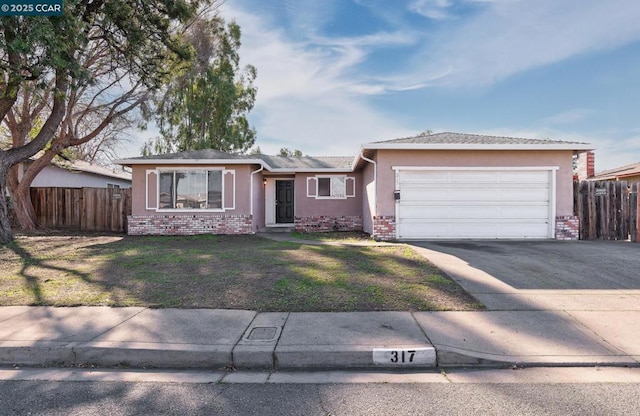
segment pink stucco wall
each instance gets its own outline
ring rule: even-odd
[[[367,163],[362,170],[361,174],[362,176],[362,180],[360,186],[356,188],[359,189],[362,194],[362,212],[363,230],[369,234],[373,234],[373,213],[375,209],[375,193],[374,189],[375,185],[375,169],[373,164]]]
[[[132,215],[166,215],[166,212],[162,213],[146,209],[146,171],[158,168],[216,168],[224,167],[229,170],[235,170],[235,209],[225,209],[225,212],[236,215],[250,215],[250,187],[251,171],[256,170],[259,166],[237,165],[229,165],[223,166],[219,165],[211,166],[206,165],[188,166],[176,164],[171,166],[139,165],[132,166],[132,185],[133,189],[132,202]],[[229,188],[230,178],[228,175],[225,179],[225,207],[231,205],[233,201],[230,199],[232,195]],[[214,213],[198,211],[199,210],[187,211],[182,212],[175,212],[175,215],[194,213],[201,215],[220,215],[220,212]]]
[[[378,215],[387,216],[395,216],[395,203],[392,192],[395,188],[395,172],[391,167],[396,166],[462,167],[513,167],[558,166],[556,195],[557,201],[556,216],[573,215],[573,185],[572,150],[562,151],[555,150],[525,151],[469,150],[465,151],[453,150],[378,150],[375,159],[377,163]]]
[[[324,216],[358,216],[362,215],[362,193],[361,189],[362,176],[360,172],[347,173],[346,176],[355,178],[355,197],[349,197],[345,199],[317,199],[314,197],[307,197],[307,177],[316,177],[317,173],[298,173],[295,178],[295,217],[301,217]],[[323,174],[324,175],[331,175],[331,173]],[[344,174],[335,174],[339,176]]]

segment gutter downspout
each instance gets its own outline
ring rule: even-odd
[[[377,185],[377,162],[364,156],[364,149],[360,149],[360,158],[369,163],[373,164],[374,172],[374,176],[373,183],[374,187],[373,190],[374,208],[374,212],[372,212],[372,232],[374,226],[373,217],[378,216]]]
[[[261,166],[258,170],[251,172],[250,191],[250,215],[252,216],[252,220],[253,220],[254,208],[254,195],[253,191],[254,187],[254,175],[264,170],[264,165],[261,164]]]

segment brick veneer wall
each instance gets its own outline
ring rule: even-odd
[[[249,234],[253,232],[252,227],[252,215],[186,215],[155,215],[151,216],[137,215],[128,216],[128,235],[185,235],[208,234]]]
[[[339,231],[362,231],[363,229],[362,216],[311,216],[309,217],[295,217],[295,230],[301,232],[316,232]]]
[[[579,240],[579,218],[576,216],[557,216],[556,219],[556,240]]]
[[[395,216],[373,216],[373,233],[372,237],[377,240],[387,241],[396,239],[396,223]]]

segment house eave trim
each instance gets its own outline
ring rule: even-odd
[[[587,144],[418,144],[414,143],[398,144],[372,143],[363,145],[362,150],[507,150],[511,151],[516,150],[583,150],[587,151],[591,150],[595,150],[594,146]]]
[[[349,173],[353,172],[353,168],[308,168],[304,167],[298,168],[274,168],[262,160],[258,159],[143,159],[123,159],[112,162],[121,165],[169,165],[173,166],[184,165],[259,165],[265,170],[271,173],[287,174],[302,173]]]
[[[275,168],[273,169],[268,169],[269,172],[282,174],[283,173],[351,173],[353,170],[350,168],[301,168],[297,169],[281,168]]]
[[[116,160],[112,163],[123,165],[146,165],[150,164],[159,165],[180,165],[185,164],[194,165],[207,165],[220,164],[231,165],[254,164],[263,166],[268,169],[269,167],[264,161],[257,159],[123,159],[121,160]]]

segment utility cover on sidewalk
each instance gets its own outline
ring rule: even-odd
[[[250,332],[246,339],[253,341],[270,341],[275,339],[277,334],[278,328],[274,327],[254,327]]]

